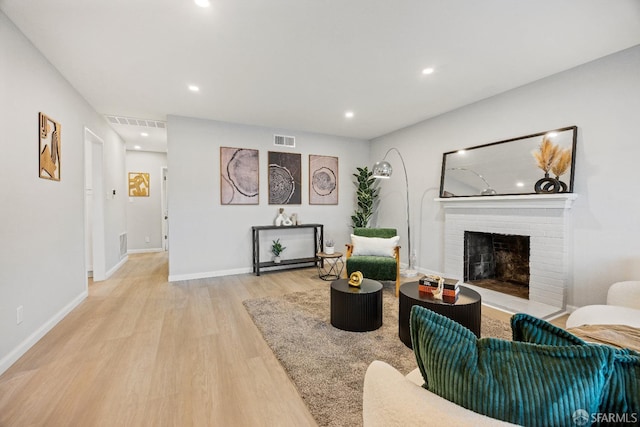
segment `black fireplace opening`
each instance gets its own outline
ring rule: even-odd
[[[471,284],[522,298],[529,299],[529,282],[530,272],[529,267],[530,245],[530,236],[525,236],[464,231],[464,281]]]

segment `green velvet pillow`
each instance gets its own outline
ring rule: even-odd
[[[640,415],[640,353],[627,349],[621,349],[605,346],[611,348],[614,353],[614,359],[613,372],[609,381],[604,388],[602,401],[597,413],[604,414],[619,414],[624,417],[633,414]],[[600,346],[600,344],[591,344],[586,342],[565,330],[533,316],[521,312],[512,316],[511,321],[513,340],[536,344],[560,346],[574,345],[593,346]]]
[[[458,323],[425,308],[413,306],[410,319],[412,342],[418,365],[425,381],[424,387],[444,398],[473,411],[498,419],[522,425],[571,425],[574,412],[581,409],[592,415],[598,411],[604,388],[610,378],[615,352],[611,347],[586,345],[558,346],[541,345],[490,338],[477,339],[473,333]]]

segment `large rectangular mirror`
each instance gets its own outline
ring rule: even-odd
[[[472,147],[444,153],[443,158],[441,178],[440,197],[459,197],[505,195],[516,195],[565,192],[573,192],[573,184],[577,135],[577,126],[572,126]]]

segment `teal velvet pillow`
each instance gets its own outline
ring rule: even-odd
[[[619,414],[623,417],[633,414],[640,415],[640,353],[627,349],[621,349],[605,346],[611,348],[614,353],[614,363],[610,380],[605,386],[601,404],[598,410],[599,414]],[[512,316],[511,321],[513,340],[537,344],[542,344],[558,346],[576,345],[591,346],[600,346],[600,344],[590,344],[586,342],[567,331],[538,318],[523,313],[519,313]]]
[[[427,389],[463,407],[494,418],[522,425],[571,425],[574,412],[580,409],[592,414],[598,411],[604,388],[610,379],[615,353],[611,347],[582,345],[560,346],[541,345],[490,338],[477,339],[473,333],[458,323],[425,308],[414,305],[411,312],[410,324],[414,352]]]

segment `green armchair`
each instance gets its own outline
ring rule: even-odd
[[[375,280],[390,281],[395,281],[396,291],[396,298],[399,294],[400,280],[400,247],[397,243],[397,230],[392,228],[354,228],[353,232],[354,238],[351,244],[347,244],[346,259],[346,269],[347,279],[354,271],[360,271],[364,277]],[[393,239],[383,241],[376,239],[369,240],[365,238],[370,238]]]

